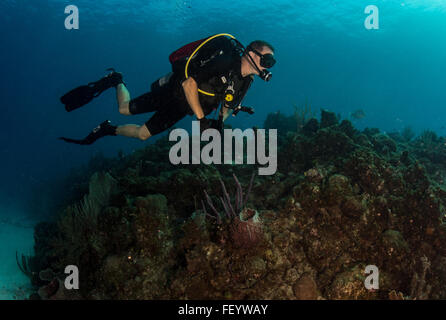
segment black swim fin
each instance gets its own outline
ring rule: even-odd
[[[83,145],[90,145],[100,138],[107,136],[116,136],[116,126],[111,125],[111,123],[108,119],[98,126],[92,130],[92,131],[88,136],[83,139],[78,139],[80,140],[62,137],[58,138],[62,140],[69,143],[73,143]]]
[[[121,73],[117,72],[112,68],[106,70],[113,71],[98,81],[89,83],[89,84],[80,86],[70,91],[64,95],[60,98],[61,102],[65,105],[66,112],[70,112],[81,107],[85,105],[95,98],[99,96],[102,92],[110,88],[115,87],[119,84],[123,82]]]

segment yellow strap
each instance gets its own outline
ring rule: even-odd
[[[218,37],[223,36],[227,36],[233,39],[235,39],[235,37],[230,34],[225,33],[221,33],[210,37],[207,39],[197,47],[188,59],[185,68],[185,78],[188,79],[188,69],[189,63],[194,56],[201,47],[211,40]],[[215,94],[204,91],[198,88],[198,92],[210,96],[215,96]]]

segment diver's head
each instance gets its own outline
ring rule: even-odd
[[[257,40],[252,42],[247,46],[243,56],[242,63],[242,72],[244,69],[246,74],[257,74],[262,79],[266,81],[270,81],[272,74],[268,69],[275,65],[274,52],[274,48],[270,44],[265,41]]]

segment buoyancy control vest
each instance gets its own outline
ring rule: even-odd
[[[191,70],[202,68],[206,67],[207,64],[220,56],[224,55],[234,60],[239,59],[244,51],[243,45],[230,34],[218,34],[206,38],[189,43],[173,52],[169,57],[172,67],[172,71],[177,74],[184,73],[184,78],[187,79]],[[212,97],[216,96],[222,100],[229,102],[233,100],[233,93],[231,93],[231,87],[230,74],[231,70],[227,70],[227,74],[222,77],[222,83],[212,83],[211,86],[215,87],[213,91],[200,88],[198,90],[201,94]],[[220,89],[225,86],[225,90]],[[226,88],[230,90],[228,92]]]

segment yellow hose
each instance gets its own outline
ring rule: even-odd
[[[207,39],[197,47],[188,59],[185,68],[185,76],[187,80],[188,78],[188,67],[191,60],[200,48],[208,42],[213,39],[220,36],[227,36],[233,39],[235,39],[235,37],[230,34],[225,33],[221,33],[210,37]],[[215,96],[215,94],[204,91],[198,88],[198,92],[210,96]]]

